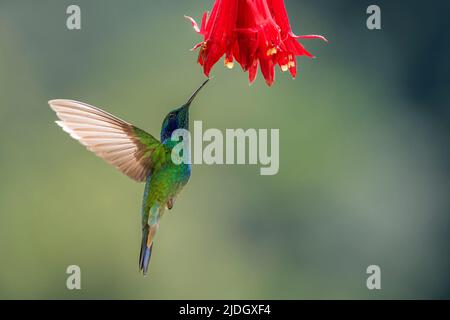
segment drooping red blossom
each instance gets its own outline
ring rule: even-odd
[[[215,63],[225,54],[230,58],[232,55],[232,50],[235,39],[235,27],[237,11],[237,0],[218,0],[215,3],[208,19],[208,12],[204,12],[200,29],[194,19],[186,16],[191,22],[195,31],[204,37],[204,41],[196,45],[193,49],[194,50],[200,47],[198,63],[203,66],[205,75],[209,76],[210,71]]]
[[[244,71],[248,71],[250,84],[255,80],[259,65],[267,84],[271,86],[274,80],[274,67],[278,64],[282,72],[289,71],[295,79],[297,71],[296,56],[314,57],[299,43],[298,39],[320,39],[326,41],[325,37],[316,35],[296,36],[292,31],[285,6],[283,0],[216,0],[210,15],[204,13],[200,28],[192,17],[187,17],[191,22],[196,32],[202,35],[204,40],[192,49],[200,48],[198,63],[203,66],[204,73],[208,77],[213,66],[225,54],[225,66],[232,68],[235,60],[240,64]]]

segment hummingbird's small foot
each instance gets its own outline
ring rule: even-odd
[[[167,203],[167,207],[170,211],[173,207],[174,202],[173,198],[170,198]]]

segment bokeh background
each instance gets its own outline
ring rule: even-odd
[[[203,120],[205,128],[280,128],[280,173],[275,176],[260,176],[258,166],[194,166],[190,183],[178,199],[174,209],[164,217],[152,259],[150,277],[144,278],[138,272],[140,233],[140,209],[143,185],[133,182],[76,143],[54,124],[55,116],[46,103],[51,98],[74,98],[98,106],[158,136],[164,114],[184,101],[204,79],[194,53],[188,50],[200,40],[183,17],[184,13],[199,19],[203,11],[211,8],[213,1],[121,0],[71,1],[0,0],[0,298],[79,299],[309,299],[450,298],[449,201],[449,153],[450,4],[446,1],[376,1],[382,10],[382,31],[370,31],[365,26],[368,1],[286,1],[294,31],[299,34],[323,34],[330,40],[328,44],[312,40],[303,42],[318,59],[301,59],[298,79],[293,80],[277,71],[276,84],[267,89],[261,76],[249,87],[246,75],[238,68],[228,71],[219,63],[213,71],[214,78],[192,107],[191,120]],[[74,263],[82,269],[82,291],[67,291],[65,268]],[[82,31],[66,30],[66,7],[71,4],[79,4],[82,11]],[[382,269],[382,291],[366,290],[366,268],[373,263]]]

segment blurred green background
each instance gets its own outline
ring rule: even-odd
[[[202,12],[211,8],[213,1],[162,1],[132,0],[62,1],[0,0],[0,298],[193,299],[237,299],[450,298],[449,201],[449,97],[450,62],[448,1],[377,1],[382,10],[382,31],[369,31],[365,26],[368,1],[286,1],[294,31],[299,34],[323,34],[330,40],[328,44],[310,40],[303,43],[318,59],[301,59],[298,79],[293,80],[277,71],[275,86],[267,89],[260,74],[255,84],[249,87],[246,75],[237,67],[231,72],[218,63],[212,73],[214,78],[192,107],[191,120],[203,120],[205,128],[280,128],[280,173],[275,176],[260,176],[258,166],[194,166],[190,183],[177,200],[174,209],[164,217],[152,258],[150,276],[144,279],[138,271],[141,199],[144,186],[133,182],[83,148],[54,124],[55,116],[46,103],[53,98],[70,98],[96,105],[158,136],[162,119],[169,110],[183,102],[204,79],[191,47],[200,41],[183,15],[193,15],[198,21]],[[366,267],[374,263],[382,267],[382,291],[369,291],[366,287]],[[82,269],[82,291],[67,291],[65,268],[74,263]],[[71,4],[79,4],[82,11],[82,31],[66,30],[66,7]]]

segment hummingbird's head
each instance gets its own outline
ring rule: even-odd
[[[191,104],[200,90],[205,86],[209,79],[208,79],[194,92],[186,103],[180,107],[168,113],[163,122],[161,132],[161,142],[171,138],[173,132],[178,129],[182,129],[189,130],[189,109]]]

